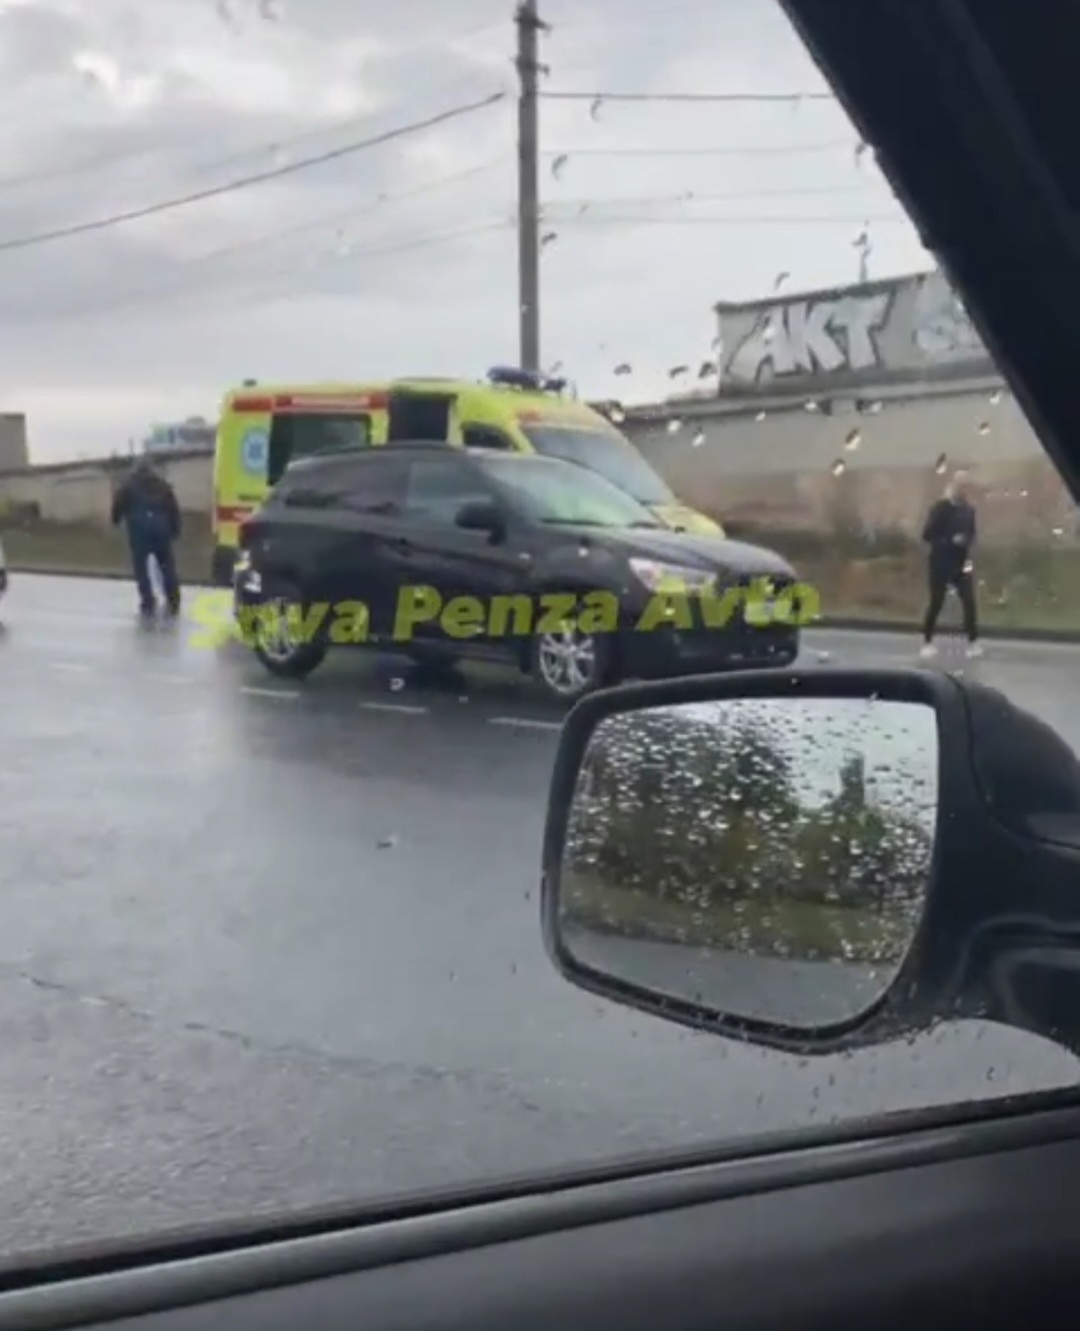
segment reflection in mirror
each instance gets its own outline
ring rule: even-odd
[[[928,891],[937,809],[938,736],[935,710],[923,704],[847,698],[769,698],[682,705],[610,716],[598,725],[583,761],[570,814],[559,886],[559,926],[563,945],[577,963],[655,994],[700,1004],[731,1016],[809,1029],[854,1019],[885,994],[911,945]]]

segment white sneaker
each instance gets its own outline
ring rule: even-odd
[[[920,659],[931,659],[937,655],[937,647],[932,643],[925,643],[920,650],[919,655]]]
[[[973,659],[982,657],[984,654],[984,649],[980,643],[972,643],[967,648],[966,655]]]

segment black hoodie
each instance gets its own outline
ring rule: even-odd
[[[172,486],[163,478],[147,467],[137,467],[114,494],[111,515],[113,524],[126,523],[131,537],[140,536],[148,539],[163,536],[175,541],[179,536],[181,529],[180,509]]]
[[[974,508],[964,499],[942,498],[933,505],[927,517],[923,532],[923,540],[930,546],[930,559],[935,566],[945,569],[961,569],[968,559],[976,539],[976,517]]]

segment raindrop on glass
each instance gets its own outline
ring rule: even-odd
[[[845,438],[845,448],[849,450],[854,450],[858,448],[862,441],[861,431],[856,428],[848,432]]]
[[[695,433],[692,440],[692,446],[695,448],[699,448],[705,443],[706,437],[705,431],[702,429],[698,429]]]
[[[843,459],[837,459],[832,465],[830,469],[831,473],[834,477],[840,477],[846,472],[847,464]]]
[[[683,421],[679,418],[674,418],[668,421],[666,428],[668,434],[676,434],[682,429]]]

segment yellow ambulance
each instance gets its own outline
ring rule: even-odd
[[[485,382],[415,377],[372,385],[328,383],[268,387],[251,382],[227,393],[222,407],[215,448],[213,525],[215,541],[212,576],[215,585],[229,585],[238,546],[240,524],[257,509],[292,459],[327,451],[376,446],[398,440],[437,439],[464,446],[540,453],[585,466],[636,498],[673,529],[722,535],[720,524],[681,503],[630,441],[602,414],[565,394],[565,382],[515,369],[494,368]]]

